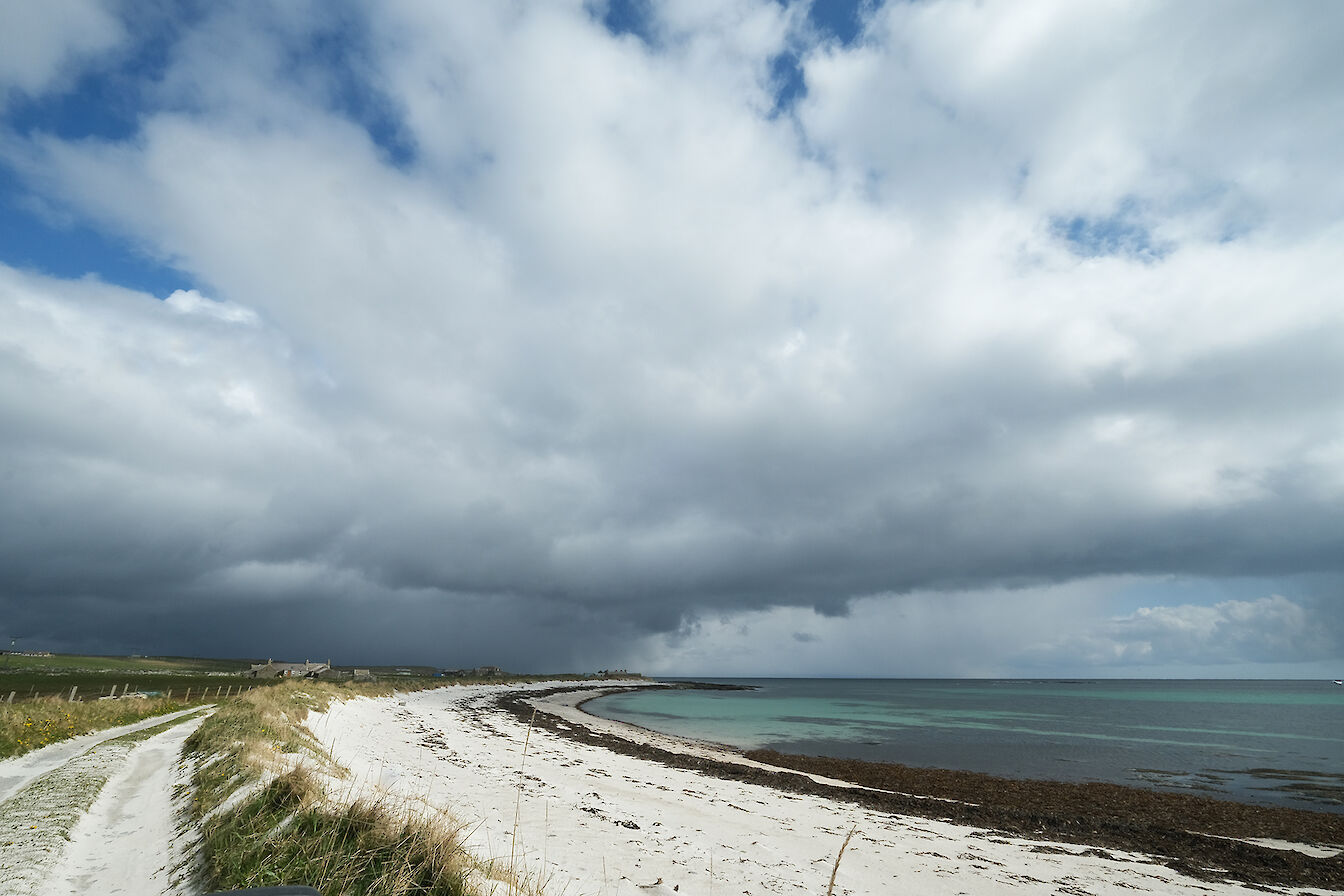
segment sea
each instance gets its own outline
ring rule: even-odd
[[[1104,782],[1197,794],[1249,803],[1294,807],[1344,814],[1344,688],[1329,681],[1225,680],[1000,680],[711,679],[714,683],[744,686],[749,690],[640,690],[602,697],[584,704],[587,712],[665,733],[737,747],[974,771],[1014,778]]]

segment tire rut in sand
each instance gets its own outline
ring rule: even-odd
[[[197,717],[192,714],[103,741],[62,765],[35,778],[0,804],[0,879],[6,880],[11,896],[36,896],[65,851],[71,831],[93,804],[110,778],[123,767],[140,742]]]

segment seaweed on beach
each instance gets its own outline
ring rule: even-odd
[[[496,704],[522,721],[571,739],[676,768],[691,769],[707,775],[859,804],[876,811],[950,821],[1029,839],[1146,854],[1184,874],[1204,880],[1233,880],[1260,886],[1292,886],[1344,890],[1344,854],[1326,858],[1244,842],[1250,839],[1272,839],[1337,846],[1344,845],[1344,815],[1281,807],[1256,806],[1191,794],[1169,793],[1111,784],[1012,779],[971,772],[910,767],[896,764],[779,753],[762,749],[742,755],[769,768],[670,751],[582,726],[537,709],[532,700],[571,688],[555,688],[527,693],[500,693]],[[812,775],[858,784],[864,789],[827,784],[813,779]]]

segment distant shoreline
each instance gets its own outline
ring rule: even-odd
[[[715,684],[750,685],[759,693],[693,696],[694,692],[654,691],[584,707],[594,714],[680,736],[718,741],[739,750],[770,749],[793,754],[981,773],[998,778],[1104,783],[1333,814],[1344,813],[1344,785],[1337,723],[1344,705],[1338,688],[1321,682],[1113,681],[827,679],[714,679]]]
[[[697,686],[692,682],[653,682],[611,687],[568,703],[578,714],[560,712],[554,698],[580,690],[565,686],[524,693],[504,691],[496,696],[497,705],[521,721],[573,740],[675,768],[693,769],[707,775],[855,803],[872,810],[966,824],[1019,837],[1157,855],[1173,869],[1198,878],[1278,886],[1307,886],[1344,890],[1344,863],[1340,859],[1245,841],[1256,840],[1344,848],[1344,815],[1300,809],[1254,805],[1188,794],[1176,794],[1121,785],[1011,779],[971,772],[911,767],[895,764],[734,749],[677,738],[586,713],[581,707],[591,700],[618,691]]]

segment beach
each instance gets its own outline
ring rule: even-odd
[[[601,689],[557,683],[522,686],[463,686],[333,704],[325,713],[311,715],[307,725],[351,776],[329,781],[329,794],[336,800],[374,798],[456,818],[468,851],[529,888],[551,894],[652,894],[827,893],[834,872],[834,893],[1087,893],[1250,893],[1275,874],[1294,892],[1340,892],[1338,842],[1310,829],[1293,838],[1222,838],[1215,830],[1190,834],[1211,850],[1186,856],[1090,844],[1088,831],[1050,837],[1048,807],[1041,809],[1042,832],[1016,830],[989,811],[996,793],[982,791],[977,801],[864,787],[807,769],[787,770],[714,744],[687,741],[587,715],[575,705]],[[1081,814],[1079,828],[1096,827],[1104,842],[1104,826]],[[500,872],[496,892],[510,892]],[[964,824],[963,817],[988,819],[983,824]],[[1221,855],[1229,868],[1207,864]]]

